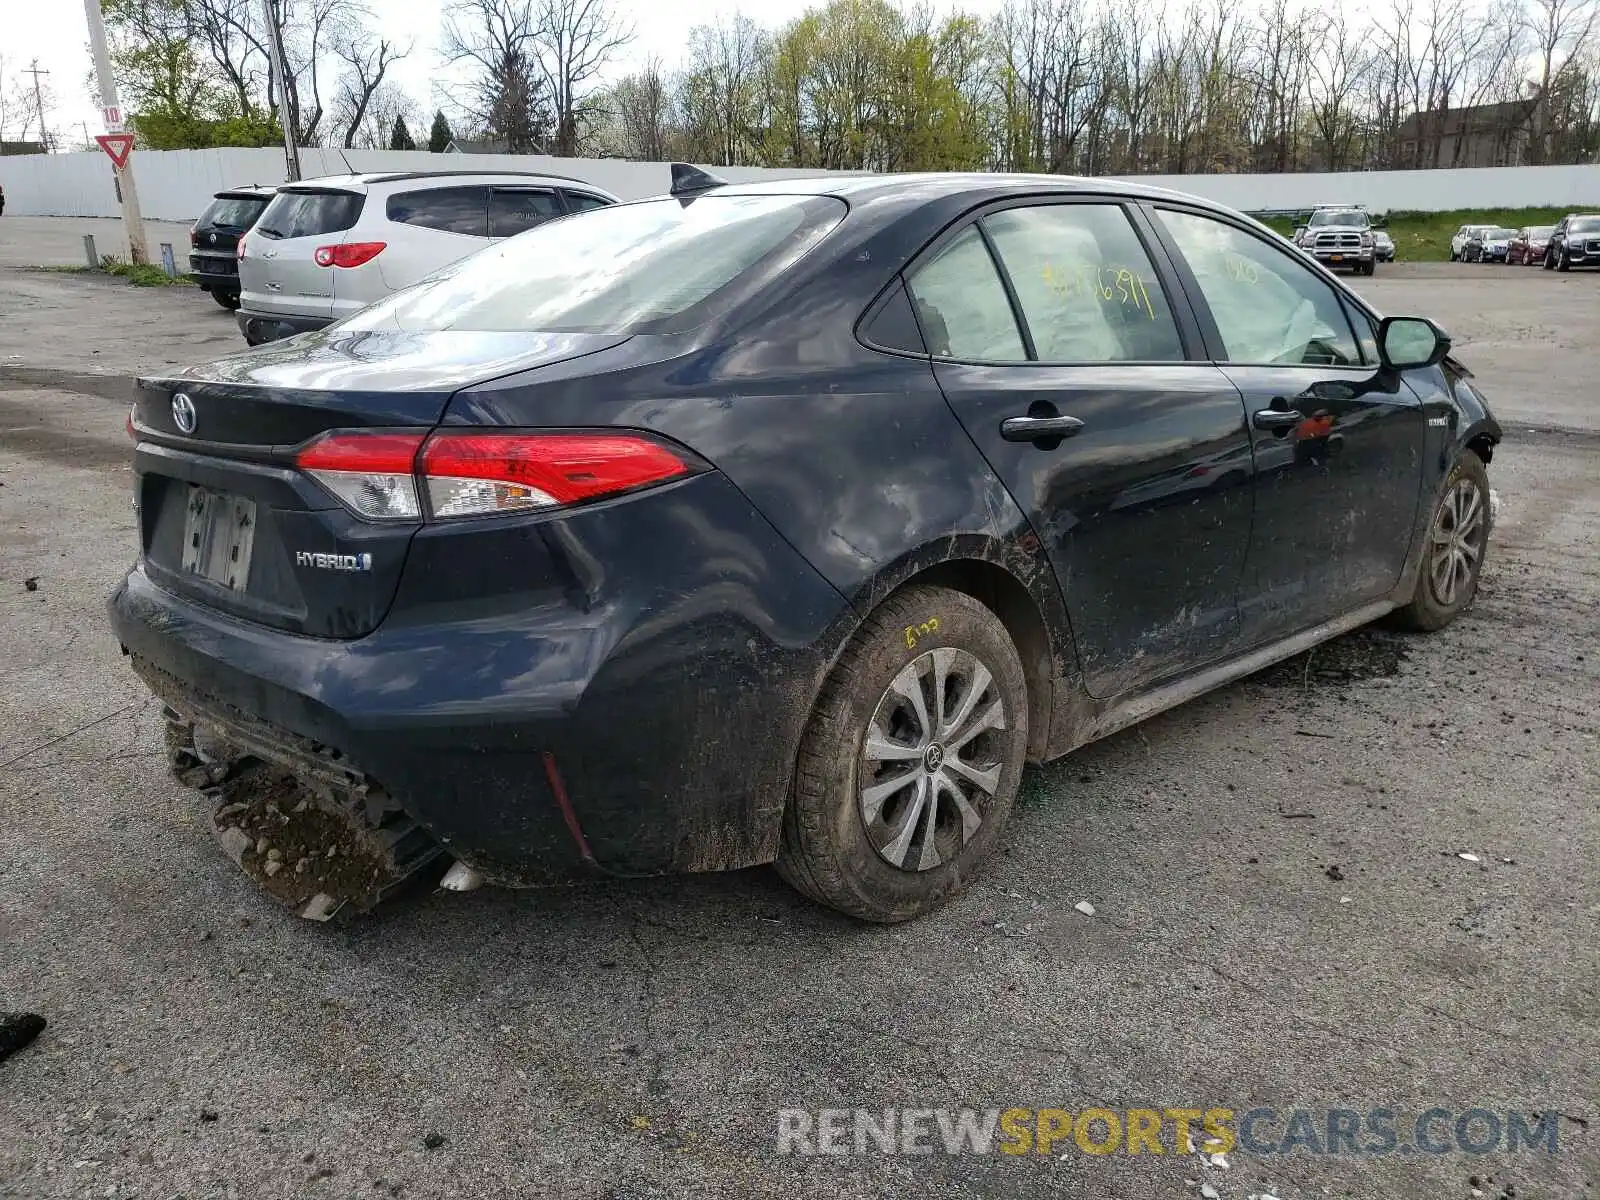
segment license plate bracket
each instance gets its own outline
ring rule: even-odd
[[[254,501],[192,484],[187,495],[182,570],[229,590],[242,591],[247,588],[256,524],[256,506]]]

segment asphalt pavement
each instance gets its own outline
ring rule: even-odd
[[[0,653],[11,682],[0,694],[0,1009],[43,1013],[50,1027],[0,1066],[0,1197],[819,1197],[1167,1197],[1452,1197],[1585,1198],[1600,1188],[1600,950],[1600,717],[1600,421],[1591,348],[1600,338],[1600,276],[1467,267],[1391,269],[1358,284],[1388,310],[1434,314],[1452,331],[1509,428],[1489,473],[1502,505],[1477,605],[1447,631],[1428,637],[1364,630],[1031,772],[1001,853],[971,892],[923,921],[889,929],[863,926],[801,901],[768,870],[530,892],[422,896],[331,927],[301,922],[274,906],[213,846],[199,800],[165,775],[157,707],[128,669],[106,627],[103,602],[135,552],[123,402],[128,375],[237,348],[232,319],[200,293],[0,268]],[[780,1154],[776,1135],[783,1110],[960,1108],[1307,1110],[1395,1111],[1403,1137],[1424,1111],[1553,1114],[1557,1149],[1373,1153],[1228,1153],[1226,1170],[1166,1141],[1163,1154],[1089,1154],[1071,1137],[1044,1154]]]

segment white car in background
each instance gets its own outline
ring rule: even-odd
[[[324,327],[496,241],[554,219],[618,203],[616,196],[583,181],[529,173],[458,173],[392,172],[335,176],[283,185],[239,246],[240,306],[236,318],[247,342],[253,345]]]
[[[1450,247],[1450,262],[1463,260],[1467,243],[1475,237],[1480,237],[1493,228],[1494,226],[1474,224],[1466,224],[1461,226],[1451,240]]]

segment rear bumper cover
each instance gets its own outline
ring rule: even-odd
[[[416,536],[391,616],[369,636],[339,642],[284,633],[236,619],[162,590],[137,566],[108,601],[114,632],[151,688],[181,715],[226,713],[329,750],[380,785],[447,850],[498,883],[519,886],[562,882],[596,872],[630,875],[740,867],[773,860],[800,732],[840,631],[854,621],[845,602],[720,475],[710,473],[649,495],[583,509],[558,520],[502,522],[465,540],[437,525]],[[450,596],[473,571],[549,582],[464,602]],[[471,566],[453,558],[469,540],[481,561]]]
[[[329,316],[306,316],[276,313],[268,313],[242,309],[235,314],[240,330],[248,343],[255,345],[321,329],[333,323],[333,318]]]

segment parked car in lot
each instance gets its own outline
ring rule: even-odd
[[[1465,260],[1468,243],[1474,239],[1480,239],[1492,226],[1476,224],[1463,224],[1452,237],[1450,245],[1450,261],[1461,261]]]
[[[1298,239],[1300,247],[1324,265],[1334,269],[1349,269],[1359,274],[1372,275],[1375,269],[1375,240],[1369,215],[1364,209],[1352,208],[1322,208],[1313,212]]]
[[[341,176],[284,185],[239,250],[239,273],[243,291],[238,323],[248,343],[254,344],[324,327],[501,238],[520,233],[552,219],[614,204],[616,196],[581,181],[530,173],[448,173],[406,172]]]
[[[219,192],[190,229],[189,277],[225,309],[236,310],[240,307],[239,242],[265,210],[276,190],[273,186],[250,185]]]
[[[1386,230],[1374,227],[1373,232],[1375,259],[1381,263],[1391,263],[1395,261],[1396,255],[1396,248],[1391,236]]]
[[[218,837],[233,858],[281,901],[313,918],[376,899],[449,856],[448,886],[524,885],[769,863],[809,897],[874,922],[914,918],[965,887],[1002,841],[1025,762],[1047,760],[1386,614],[1438,630],[1472,602],[1490,531],[1488,463],[1502,432],[1444,333],[1423,317],[1387,317],[1258,223],[1207,201],[1110,179],[942,174],[838,177],[730,187],[690,175],[678,195],[605,208],[486,248],[324,330],[139,383],[132,416],[140,554],[108,606],[118,641],[166,710],[173,771],[208,796]]]
[[[1490,226],[1481,228],[1467,239],[1462,257],[1466,262],[1505,262],[1511,240],[1516,236],[1516,231],[1508,228]]]
[[[1554,230],[1554,226],[1534,226],[1521,228],[1508,244],[1506,260],[1509,264],[1524,265],[1532,265],[1543,261],[1550,236]]]
[[[1573,214],[1564,218],[1552,230],[1546,249],[1544,263],[1545,268],[1566,271],[1573,267],[1600,266],[1600,214]]]

